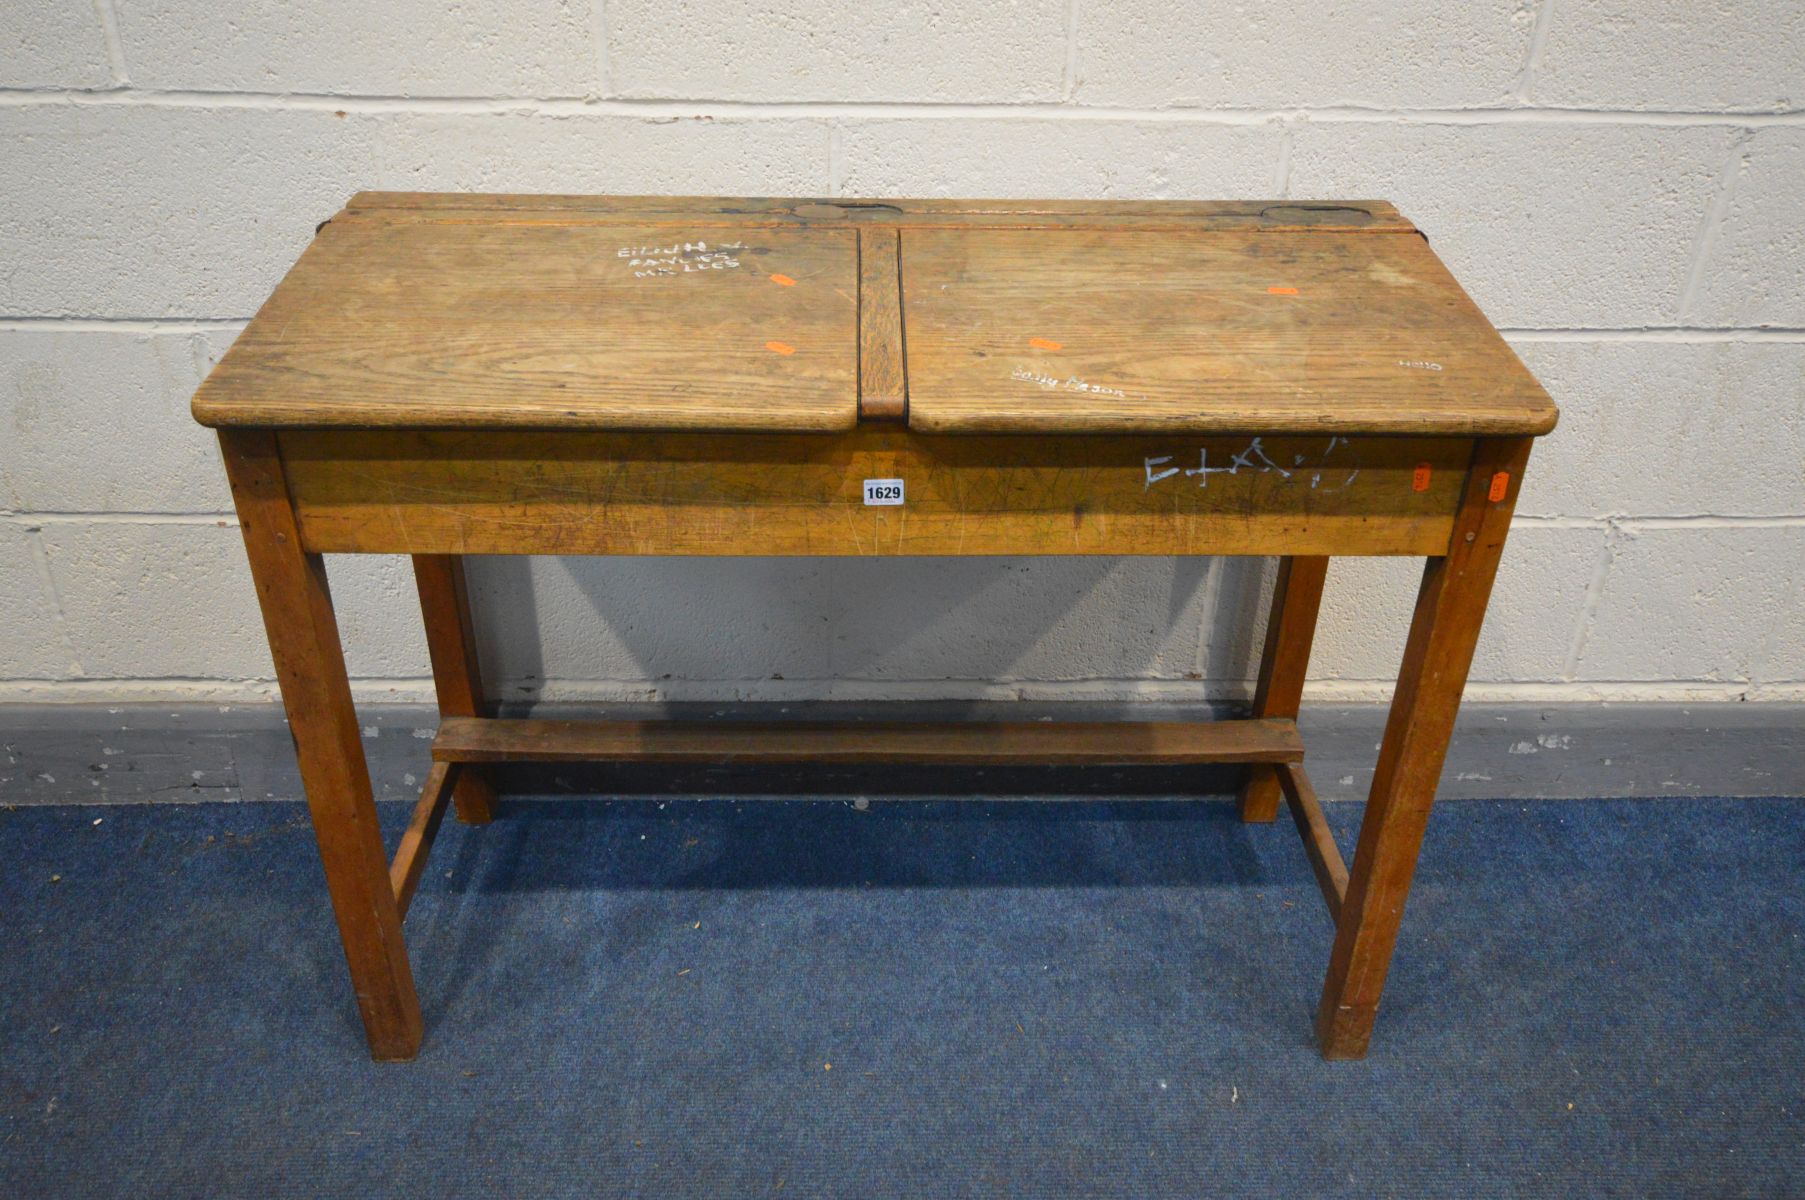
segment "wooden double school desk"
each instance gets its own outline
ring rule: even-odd
[[[194,397],[195,418],[217,428],[358,1004],[374,1058],[411,1059],[424,1031],[401,926],[447,803],[467,822],[491,819],[493,764],[523,760],[1247,764],[1240,816],[1269,822],[1286,802],[1337,929],[1316,1027],[1326,1057],[1364,1056],[1442,764],[1533,438],[1554,428],[1555,406],[1408,221],[1387,203],[898,201],[365,193],[327,223]],[[739,724],[495,719],[481,683],[462,562],[464,555],[1269,555],[1282,557],[1250,718],[1198,723]],[[1351,868],[1343,863],[1305,771],[1296,715],[1330,555],[1416,555],[1427,562]],[[441,717],[420,802],[391,859],[381,837],[322,557],[339,552],[413,555]]]

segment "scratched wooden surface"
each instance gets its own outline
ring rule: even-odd
[[[1556,417],[1549,399],[1408,223],[1385,202],[859,200],[360,193],[321,233],[196,395],[194,413],[204,424],[282,427],[536,428],[822,432],[846,430],[860,419],[906,420],[923,432],[1135,432],[1484,435],[1546,433]]]
[[[1294,722],[1282,719],[1209,722],[958,722],[954,723],[838,722],[719,722],[597,720],[447,718],[433,742],[433,757],[439,762],[598,761],[687,763],[955,763],[1001,765],[1298,762],[1305,752]]]
[[[1329,228],[1373,232],[1413,232],[1415,227],[1388,202],[1371,200],[1315,201],[1079,200],[627,196],[366,192],[354,195],[339,219],[358,221],[483,221],[505,213],[510,219],[552,222],[617,222],[644,219],[785,225],[884,224],[901,228],[973,225],[993,228],[1118,227],[1287,232]]]
[[[603,227],[542,227],[495,220],[449,226],[404,223],[328,224],[200,389],[193,404],[197,419],[212,425],[659,428],[841,430],[857,422],[858,260],[855,229],[699,231],[642,223]]]
[[[1003,436],[933,437],[892,424],[867,424],[843,436],[743,434],[296,430],[280,434],[285,469],[305,547],[312,552],[545,554],[977,555],[990,554],[1444,554],[1473,443],[1457,439],[1199,437],[1185,434],[1087,437]],[[906,502],[894,508],[864,505],[863,480],[903,478]]]
[[[859,230],[860,287],[859,294],[860,322],[860,420],[902,421],[907,415],[907,394],[899,270],[899,233],[892,228],[863,228]]]
[[[926,432],[1125,432],[1159,428],[1212,431],[1482,435],[1546,432],[1556,412],[1545,393],[1420,238],[1316,232],[1282,236],[1229,232],[1193,236],[1128,231],[909,230],[902,235],[911,425]]]

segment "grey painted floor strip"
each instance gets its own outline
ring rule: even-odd
[[[1473,704],[1463,709],[1442,780],[1442,799],[1805,795],[1805,704],[1591,704],[1547,705]],[[298,800],[300,788],[283,716],[276,705],[83,705],[0,705],[0,805]],[[1037,769],[776,767],[560,766],[511,769],[501,783],[514,793],[955,796],[1190,795],[1233,792],[1239,777],[1234,769],[1162,768]],[[602,712],[626,718],[677,715],[693,718],[1096,720],[1205,718],[1230,714],[1203,704],[909,703],[611,705],[599,710],[542,704],[530,712],[547,717]],[[1312,777],[1324,801],[1364,800],[1386,714],[1382,705],[1308,708],[1301,719]],[[425,705],[372,705],[359,712],[378,799],[413,799],[425,774],[437,714]]]

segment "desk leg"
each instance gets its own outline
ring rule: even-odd
[[[1357,1059],[1365,1055],[1435,791],[1509,525],[1530,444],[1529,439],[1493,439],[1478,443],[1447,555],[1427,562],[1351,870],[1316,1025],[1324,1058]]]
[[[486,714],[462,557],[454,555],[413,555],[413,565],[421,603],[440,716],[472,717]],[[459,772],[452,795],[460,822],[480,825],[492,820],[495,797],[492,779],[472,763]]]
[[[1320,605],[1329,558],[1317,556],[1298,556],[1282,558],[1273,596],[1252,714],[1255,718],[1297,716]],[[1272,822],[1277,815],[1281,789],[1275,767],[1259,764],[1252,766],[1239,798],[1241,819],[1248,822]]]
[[[221,430],[221,444],[328,885],[372,1056],[379,1060],[409,1060],[418,1052],[423,1025],[386,860],[322,557],[302,550],[275,437],[267,431]]]

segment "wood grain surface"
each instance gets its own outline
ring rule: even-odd
[[[212,425],[783,429],[830,432],[857,422],[857,253],[854,230],[749,230],[728,234],[636,224],[613,227],[542,227],[493,221],[448,227],[400,223],[327,225],[200,389],[193,404],[197,419]]]
[[[424,1028],[419,1003],[401,933],[401,918],[392,884],[323,560],[302,550],[275,436],[266,430],[226,430],[220,434],[221,447],[334,910],[372,1056],[383,1061],[412,1059],[418,1050]]]
[[[1131,437],[924,436],[895,425],[867,424],[843,436],[298,430],[280,434],[289,484],[306,547],[311,551],[440,554],[895,555],[1074,554],[1439,554],[1445,551],[1472,444],[1458,439],[1204,438],[1180,434]],[[892,507],[864,505],[866,479],[902,479],[906,502]]]
[[[860,332],[859,360],[860,374],[859,414],[861,420],[900,421],[907,417],[907,392],[900,289],[899,234],[895,229],[863,228],[859,230],[860,287],[859,292]]]
[[[484,220],[503,213],[514,219],[554,222],[607,223],[641,220],[811,226],[842,224],[881,224],[900,228],[974,225],[989,228],[1141,228],[1228,229],[1291,232],[1327,229],[1380,233],[1416,230],[1389,202],[1372,200],[1295,201],[1283,200],[1222,201],[1178,200],[1014,199],[620,196],[380,192],[354,194],[339,219],[358,221],[444,221]]]
[[[419,799],[411,813],[409,824],[403,833],[390,864],[390,883],[400,917],[404,920],[412,898],[423,875],[429,853],[459,777],[468,772],[461,764],[435,761],[430,768]]]
[[[1457,434],[1546,433],[1556,412],[1545,393],[1419,237],[1352,237],[1320,232],[1277,237],[1258,233],[1182,234],[1106,231],[909,230],[902,235],[911,425],[925,432],[1124,432],[1163,428],[1203,432]]]
[[[1282,559],[1274,587],[1252,709],[1253,716],[1297,718],[1329,563],[1328,557],[1291,556]],[[1272,821],[1276,816],[1281,783],[1274,772],[1257,768],[1250,773],[1237,799],[1242,820],[1255,823]]]
[[[532,196],[363,192],[328,223],[195,396],[195,417],[214,426],[601,429],[837,432],[865,420],[904,420],[923,432],[1131,432],[1485,435],[1547,433],[1557,416],[1547,396],[1410,225],[1385,202],[1036,201]]]
[[[1430,558],[1425,567],[1339,917],[1335,942],[1318,1012],[1317,1028],[1324,1056],[1333,1059],[1361,1058],[1366,1052],[1438,782],[1532,444],[1528,438],[1478,442],[1447,555]]]
[[[1301,763],[1288,763],[1269,768],[1278,779],[1332,921],[1339,923],[1348,884],[1348,871],[1309,777]]]
[[[414,555],[412,561],[440,716],[485,716],[489,706],[485,696],[463,560],[456,556]],[[492,780],[477,769],[458,773],[452,786],[460,821],[469,824],[482,824],[492,820],[496,801]]]
[[[722,763],[949,763],[991,765],[1279,763],[1300,761],[1304,750],[1294,722],[1283,720],[1232,720],[1217,722],[973,722],[953,723],[604,721],[447,718],[433,743],[433,757],[439,762],[620,761]]]

